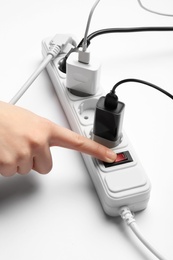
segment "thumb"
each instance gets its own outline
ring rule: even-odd
[[[78,134],[68,129],[55,124],[52,124],[51,132],[49,141],[49,145],[52,146],[58,146],[66,148],[71,149],[84,153],[88,154],[96,158],[106,162],[111,162],[115,161],[116,157],[116,154],[110,149],[92,140]]]

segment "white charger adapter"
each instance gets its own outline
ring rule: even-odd
[[[66,86],[69,90],[72,93],[79,96],[86,96],[95,95],[97,92],[100,86],[100,73],[101,67],[100,63],[95,57],[90,59],[90,54],[88,50],[87,51],[79,50],[79,52],[74,52],[68,57],[66,67]]]

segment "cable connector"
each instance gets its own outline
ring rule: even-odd
[[[90,60],[90,51],[88,51],[88,49],[84,51],[82,48],[79,48],[78,55],[78,61],[86,64],[89,64]]]
[[[61,52],[62,54],[64,50],[68,44],[70,44],[74,46],[76,46],[76,43],[71,36],[70,38],[69,35],[63,34],[57,34],[50,42],[49,49],[47,54],[50,54],[54,57],[52,58],[56,58]]]
[[[111,92],[107,94],[105,98],[105,107],[109,109],[116,109],[118,105],[118,96],[112,92]]]
[[[132,213],[128,207],[122,207],[120,210],[120,215],[123,220],[126,221],[127,225],[129,225],[134,222],[135,222],[134,214]]]

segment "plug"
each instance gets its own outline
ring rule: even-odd
[[[53,39],[50,41],[49,46],[48,54],[52,54],[55,58],[57,56],[57,52],[56,49],[59,48],[59,53],[63,53],[63,52],[68,45],[72,46],[76,46],[76,42],[75,41],[71,36],[64,34],[59,34],[55,35]]]
[[[96,58],[90,57],[90,53],[87,49],[86,51],[80,49],[76,52],[71,53],[67,60],[66,65],[66,86],[71,93],[78,96],[88,96],[95,95],[97,92],[100,86],[100,71],[101,67],[100,63]]]
[[[113,93],[111,92],[105,96],[100,97],[96,105],[95,115],[93,127],[93,132],[92,139],[99,143],[100,143],[110,148],[116,147],[117,146],[121,143],[123,135],[122,132],[123,119],[124,117],[125,104],[119,101],[118,102],[118,97]]]

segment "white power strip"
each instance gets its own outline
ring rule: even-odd
[[[104,210],[109,216],[118,216],[120,208],[127,205],[129,209],[134,212],[142,210],[146,208],[149,199],[151,187],[150,182],[125,133],[123,131],[123,138],[121,143],[113,149],[118,155],[118,160],[112,164],[104,163],[86,154],[82,154],[84,160],[91,178],[94,184]],[[58,68],[59,61],[63,58],[64,54],[60,54],[55,60],[51,61],[47,67],[47,70],[68,120],[72,130],[91,139],[96,104],[97,100],[103,95],[103,91],[100,89],[94,96],[86,97],[81,97],[71,94],[66,87],[66,74],[62,73]],[[42,51],[44,58],[47,54],[51,38],[48,38],[42,41]]]

